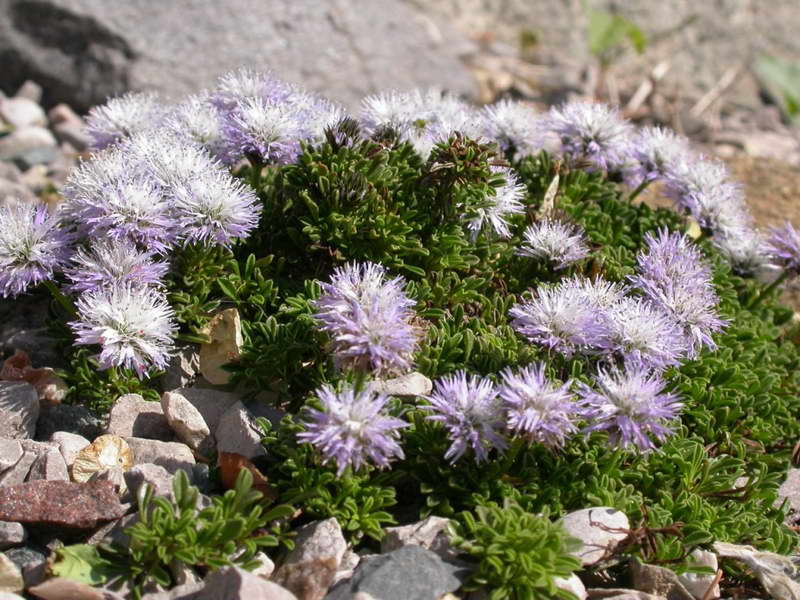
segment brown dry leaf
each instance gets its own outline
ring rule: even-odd
[[[278,496],[277,491],[268,482],[266,476],[261,473],[256,466],[245,457],[237,453],[220,452],[218,455],[218,464],[221,481],[225,489],[233,489],[239,472],[243,469],[249,470],[253,477],[253,488],[263,494],[265,498],[272,500],[276,500]]]
[[[26,352],[17,349],[14,354],[3,362],[3,366],[0,370],[0,380],[15,381],[25,381],[33,385],[37,392],[40,400],[53,404],[59,404],[66,396],[68,387],[62,378],[56,375],[54,370],[48,367],[38,368],[33,368]]]
[[[199,353],[200,371],[207,381],[216,385],[228,384],[231,374],[221,369],[223,365],[240,360],[243,341],[240,317],[237,308],[230,308],[217,313],[203,330],[204,334],[210,337],[211,341],[205,344],[201,344]]]
[[[3,362],[2,370],[0,368],[0,380],[13,381],[23,381],[26,369],[31,368],[31,363],[28,354],[21,350],[16,350],[14,354]]]
[[[115,435],[102,435],[95,439],[93,443],[81,450],[75,458],[70,468],[72,480],[76,482],[87,482],[96,472],[117,467],[126,470],[133,466],[133,453],[125,440]]]

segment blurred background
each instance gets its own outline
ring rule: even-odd
[[[739,180],[743,181],[761,225],[789,218],[800,223],[800,204],[795,200],[800,164],[800,139],[795,123],[800,116],[800,15],[798,0],[617,0],[166,0],[0,0],[0,138],[0,197],[10,194],[46,197],[57,190],[69,168],[86,148],[81,118],[91,107],[128,90],[151,90],[171,99],[213,85],[218,75],[242,66],[274,70],[279,77],[305,85],[357,111],[361,97],[381,90],[438,87],[483,104],[509,96],[531,102],[542,110],[566,99],[586,97],[617,104],[632,120],[669,125],[727,160]]]

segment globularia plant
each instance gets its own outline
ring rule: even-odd
[[[792,312],[775,304],[771,292],[800,265],[800,240],[791,225],[775,231],[769,243],[754,227],[741,188],[730,180],[724,165],[693,150],[685,139],[659,127],[637,130],[614,110],[599,104],[572,101],[539,115],[523,104],[507,101],[479,110],[438,91],[385,93],[366,98],[358,116],[269,74],[243,70],[224,76],[217,87],[170,108],[149,95],[127,95],[93,111],[88,123],[97,151],[71,174],[57,213],[41,208],[0,208],[0,293],[10,297],[48,285],[71,359],[64,373],[73,398],[102,411],[124,390],[152,394],[177,344],[205,341],[204,327],[219,308],[238,308],[245,342],[241,360],[229,367],[242,394],[272,389],[287,417],[264,435],[270,461],[263,466],[281,501],[299,507],[288,527],[335,515],[354,544],[381,537],[383,526],[432,514],[460,519],[459,544],[477,562],[476,581],[505,586],[520,598],[553,592],[552,577],[574,567],[558,532],[545,528],[549,516],[595,504],[613,506],[653,528],[677,525],[682,537],[658,536],[645,559],[680,566],[691,548],[721,539],[785,553],[797,544],[796,534],[783,525],[784,509],[773,504],[799,430],[798,351],[782,329]],[[523,578],[512,584],[512,561],[538,538],[502,525],[518,518],[543,525],[551,574],[526,564]],[[418,371],[433,380],[433,390],[390,397],[375,381]],[[637,199],[645,187],[655,186],[675,202],[675,210],[652,209]],[[513,544],[505,553],[488,552],[502,538]],[[691,222],[700,224],[700,237],[688,237]]]

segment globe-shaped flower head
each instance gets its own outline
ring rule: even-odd
[[[785,269],[793,275],[797,275],[800,270],[800,235],[793,225],[787,221],[783,226],[771,228],[771,234],[767,242],[766,250],[773,263]]]
[[[134,245],[127,241],[118,241],[111,239],[96,241],[89,249],[80,248],[71,259],[72,265],[64,271],[73,284],[69,287],[76,292],[84,292],[106,287],[111,287],[129,284],[134,287],[159,286],[168,269],[167,263],[152,260],[154,253],[137,249]]]
[[[556,269],[563,269],[589,255],[589,249],[584,238],[582,230],[576,226],[556,220],[544,219],[527,227],[523,234],[523,241],[516,254],[542,260],[550,261]]]
[[[106,104],[92,108],[87,117],[87,131],[92,139],[92,146],[93,150],[99,150],[115,144],[134,133],[158,126],[166,111],[154,94],[130,92],[119,97],[110,99]]]

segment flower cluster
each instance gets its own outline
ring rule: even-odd
[[[465,219],[468,229],[472,231],[473,241],[483,229],[488,222],[495,234],[503,238],[508,238],[512,234],[507,220],[511,215],[524,213],[524,206],[522,202],[525,196],[526,190],[525,186],[519,183],[517,176],[509,167],[492,167],[492,172],[503,176],[505,182],[499,187],[494,189],[494,195],[486,197],[484,205],[473,208],[471,215],[465,215]]]
[[[516,254],[537,259],[550,261],[556,269],[563,269],[576,262],[586,257],[589,253],[582,231],[574,225],[546,218],[527,227],[523,234],[523,242]]]
[[[380,265],[368,262],[350,264],[336,269],[329,283],[322,282],[323,295],[313,303],[317,311],[313,314],[321,329],[330,335],[332,351],[336,365],[380,374],[403,372],[411,367],[412,356],[417,346],[419,334],[413,323],[415,302],[406,296],[403,288],[404,282],[401,277],[387,279],[386,270]]]

